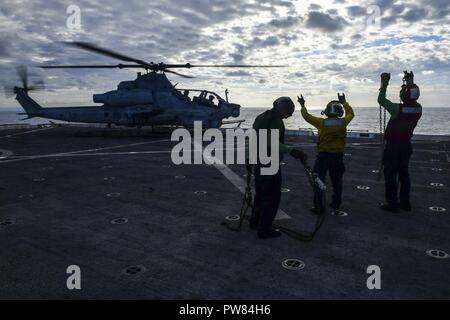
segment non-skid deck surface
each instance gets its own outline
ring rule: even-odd
[[[261,240],[244,224],[241,233],[229,231],[220,224],[225,216],[238,214],[243,195],[221,170],[211,165],[173,165],[170,156],[172,145],[169,134],[125,134],[108,129],[59,127],[37,130],[0,130],[0,294],[0,298],[57,298],[109,298],[132,299],[141,298],[238,299],[366,298],[373,299],[434,298],[450,298],[450,259],[433,259],[424,253],[430,249],[440,249],[450,253],[449,142],[425,138],[415,141],[411,167],[413,212],[393,214],[380,211],[376,206],[383,200],[384,184],[373,170],[379,170],[380,148],[377,140],[349,140],[345,158],[346,166],[343,210],[349,214],[344,217],[328,216],[313,242],[302,243],[285,235],[279,239]],[[293,224],[306,229],[313,227],[315,218],[310,214],[311,192],[303,170],[297,161],[286,155],[282,166],[283,186],[291,190],[282,194],[281,210],[292,218]],[[68,265],[78,265],[82,269],[81,290],[67,290]],[[381,290],[368,290],[366,268],[377,264],[381,269]],[[289,142],[307,150],[312,163],[315,155],[314,138],[292,137]],[[299,258],[307,265],[300,272],[283,269],[280,263],[287,258]],[[144,272],[132,275],[124,274],[123,269],[133,265],[144,267]],[[244,166],[230,165],[231,171],[241,178],[245,172]],[[447,212],[437,213],[428,209],[433,206],[446,208]],[[127,223],[114,225],[111,221],[118,218],[127,218]]]

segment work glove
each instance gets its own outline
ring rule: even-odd
[[[389,83],[390,77],[390,73],[382,73],[381,76],[381,87],[387,87]]]
[[[341,96],[338,92],[338,99],[341,104],[347,103],[346,102],[345,92],[344,94],[343,92]]]
[[[297,159],[301,160],[302,163],[305,163],[307,159],[307,154],[299,149],[293,148],[290,153],[290,155]]]
[[[305,101],[301,93],[300,98],[298,95],[297,98],[298,96],[298,101],[303,109],[304,107],[305,109]]]
[[[414,75],[412,71],[409,72],[409,73],[406,71],[404,71],[404,76],[403,80],[404,82],[405,80],[406,84],[413,84],[414,82]]]

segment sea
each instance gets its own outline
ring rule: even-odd
[[[427,108],[424,107],[422,116],[414,133],[429,135],[450,135],[450,108],[439,108],[435,107]],[[379,108],[367,107],[354,108],[355,116],[347,129],[357,131],[378,133],[380,129],[379,114]],[[15,108],[7,107],[0,107],[0,125],[11,124],[39,124],[48,123],[49,119],[35,118],[24,120],[20,120],[27,116],[16,114],[24,111],[19,107]],[[249,107],[245,108],[241,108],[241,112],[238,118],[230,118],[225,120],[246,120],[240,127],[245,128],[249,128],[258,114],[262,113],[267,108],[254,108]],[[285,119],[285,124],[287,129],[314,128],[305,122],[297,108],[292,117]],[[321,109],[312,109],[308,112],[316,116],[320,116]],[[389,120],[389,114],[387,113],[387,120]]]

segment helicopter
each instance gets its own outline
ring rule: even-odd
[[[45,69],[82,69],[137,68],[144,69],[144,73],[138,71],[136,79],[129,81],[123,81],[118,84],[117,89],[93,95],[93,102],[103,104],[98,106],[76,107],[64,107],[44,108],[29,96],[30,91],[44,88],[43,83],[39,83],[34,86],[28,86],[28,73],[26,67],[18,67],[17,71],[22,83],[22,87],[14,87],[12,91],[16,94],[16,99],[24,109],[27,117],[21,120],[37,117],[80,123],[103,123],[110,127],[114,125],[134,127],[166,125],[182,126],[188,128],[193,128],[195,121],[202,121],[203,128],[219,128],[224,124],[240,122],[244,120],[226,121],[223,120],[230,117],[237,118],[240,114],[240,104],[228,102],[228,88],[225,92],[225,100],[218,94],[209,90],[189,89],[179,89],[168,80],[166,73],[172,74],[186,78],[194,77],[171,70],[181,68],[188,69],[196,67],[207,68],[253,68],[262,67],[266,68],[283,67],[279,65],[207,64],[171,64],[147,62],[86,42],[64,42],[67,45],[99,54],[127,62],[113,65],[43,65],[38,67]],[[197,95],[189,96],[193,93]]]

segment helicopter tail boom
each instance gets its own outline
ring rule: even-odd
[[[16,99],[24,109],[28,116],[33,117],[38,115],[43,109],[40,105],[29,96],[24,89],[20,88],[16,88],[15,91],[17,95],[16,94]]]

